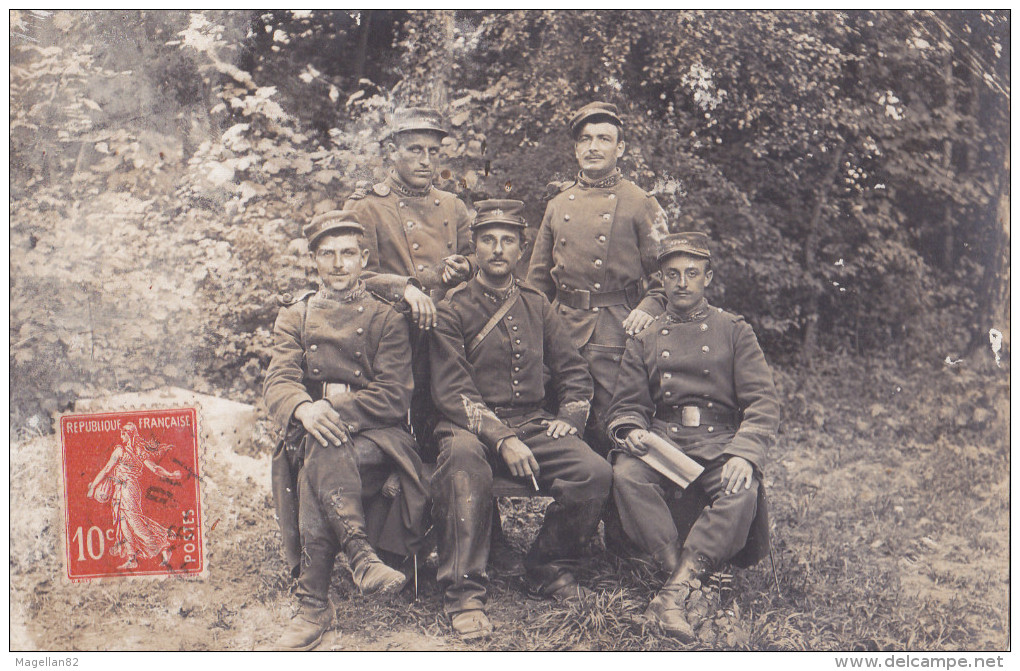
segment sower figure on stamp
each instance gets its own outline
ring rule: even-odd
[[[438,533],[439,555],[438,579],[445,592],[445,608],[457,633],[466,638],[484,637],[493,630],[485,612],[494,471],[535,481],[556,500],[549,505],[539,535],[524,559],[527,582],[537,593],[561,600],[584,597],[589,592],[574,579],[573,567],[596,526],[611,485],[611,466],[576,435],[585,427],[593,385],[584,360],[572,345],[558,316],[544,296],[516,280],[512,270],[521,256],[525,221],[520,215],[521,201],[491,200],[476,203],[477,215],[472,227],[479,273],[438,306],[438,322],[431,339],[432,387],[435,400],[444,417],[435,430],[440,455],[432,482],[433,516]],[[555,416],[544,409],[544,369],[549,370],[559,403]]]
[[[411,409],[412,425],[421,448],[430,435],[436,414],[429,395],[426,331],[435,323],[435,302],[441,300],[448,289],[466,280],[474,270],[469,260],[471,218],[466,205],[453,194],[436,188],[432,184],[437,168],[442,139],[447,135],[440,113],[428,108],[397,109],[383,138],[390,165],[388,177],[367,191],[353,193],[344,208],[355,211],[365,228],[365,245],[370,252],[365,281],[371,291],[391,301],[405,300],[410,305],[412,320],[417,329],[412,331],[415,391]]]
[[[695,580],[722,562],[729,561],[746,546],[752,526],[763,523],[764,506],[760,480],[765,452],[777,435],[780,409],[772,374],[752,330],[741,317],[709,305],[704,296],[713,274],[707,236],[699,232],[673,234],[663,240],[659,260],[668,303],[666,313],[628,343],[609,416],[608,427],[621,452],[615,453],[613,494],[624,528],[630,539],[671,575],[650,604],[645,615],[682,639],[693,640],[695,623],[684,607]],[[677,490],[671,481],[638,458],[648,452],[649,432],[667,439],[706,469],[691,486],[701,488],[710,501],[695,521],[682,547],[666,498]]]
[[[591,423],[585,439],[603,455],[612,447],[605,433],[605,414],[611,399],[627,337],[645,328],[664,308],[661,287],[655,278],[657,242],[667,234],[665,215],[655,198],[621,176],[617,163],[625,149],[622,121],[615,105],[594,101],[574,113],[569,123],[580,171],[573,181],[556,185],[558,192],[548,203],[528,271],[527,283],[545,293],[567,326],[570,340],[587,360],[594,383]]]
[[[319,276],[320,290],[286,300],[275,324],[273,352],[264,387],[267,408],[286,433],[273,458],[273,491],[287,558],[299,581],[296,594],[301,608],[279,642],[281,649],[304,650],[316,646],[334,618],[327,596],[336,553],[341,549],[349,561],[355,585],[365,594],[393,594],[406,585],[406,575],[380,561],[377,550],[404,557],[415,552],[422,536],[426,497],[415,442],[406,429],[406,414],[412,391],[411,352],[406,321],[395,309],[369,295],[360,277],[369,255],[362,243],[364,230],[354,213],[333,211],[315,217],[304,231]]]

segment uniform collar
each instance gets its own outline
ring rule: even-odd
[[[489,286],[481,279],[480,275],[476,275],[474,279],[478,287],[484,296],[495,303],[502,304],[517,291],[517,279],[513,276],[509,285],[503,288],[494,288]]]
[[[352,303],[364,296],[366,289],[364,282],[359,279],[356,285],[350,289],[342,292],[332,290],[321,282],[316,297],[343,303]]]
[[[708,315],[709,305],[706,299],[702,298],[700,302],[690,310],[682,314],[677,314],[668,305],[665,314],[665,319],[673,323],[681,323],[704,320]]]
[[[584,176],[583,171],[580,171],[577,178],[580,185],[586,188],[610,188],[617,185],[622,179],[622,173],[618,167],[610,175],[599,180],[591,181]]]
[[[416,189],[408,185],[401,180],[394,170],[390,170],[386,181],[393,190],[406,197],[423,197],[428,195],[432,188],[431,183],[422,189]]]

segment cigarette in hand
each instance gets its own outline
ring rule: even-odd
[[[536,492],[540,491],[540,489],[534,474],[531,474],[531,478],[534,488]]]

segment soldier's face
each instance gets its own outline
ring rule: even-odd
[[[392,164],[399,178],[406,184],[416,189],[422,189],[430,184],[437,169],[439,153],[441,145],[440,137],[436,133],[410,131],[398,134],[388,145]]]
[[[517,228],[506,226],[495,225],[484,228],[474,235],[476,259],[480,271],[491,281],[495,281],[498,285],[509,276],[520,259],[522,254],[521,234]]]
[[[614,124],[607,122],[600,123],[587,123],[581,129],[575,141],[575,155],[582,171],[589,177],[597,179],[608,175],[615,169],[618,159],[623,155],[625,148],[625,143],[619,140],[618,129]]]
[[[311,253],[320,277],[327,287],[336,291],[346,291],[355,285],[368,260],[368,249],[361,249],[359,235],[350,233],[329,236],[322,240],[315,251]]]
[[[675,254],[664,259],[661,265],[661,269],[664,287],[670,306],[677,312],[685,312],[696,306],[704,297],[706,288],[710,285],[713,275],[712,270],[708,268],[708,260],[703,258],[684,254]]]

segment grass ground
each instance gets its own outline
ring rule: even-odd
[[[520,577],[494,577],[489,612],[497,628],[492,640],[467,645],[454,638],[440,612],[441,597],[433,580],[423,579],[417,601],[406,595],[383,605],[359,599],[345,570],[337,569],[334,590],[339,620],[321,647],[340,650],[667,650],[696,649],[806,650],[1002,650],[1008,648],[1009,540],[1009,380],[1005,369],[952,367],[904,372],[881,363],[846,359],[804,370],[776,372],[784,404],[783,432],[766,468],[778,584],[768,561],[735,574],[735,599],[725,604],[738,618],[747,637],[685,646],[638,620],[656,585],[646,570],[597,551],[584,564],[581,579],[600,590],[595,607],[582,610],[528,597]],[[268,435],[260,441],[262,453],[244,456],[245,468],[207,461],[204,495],[209,572],[203,580],[111,581],[70,585],[61,578],[58,442],[53,435],[11,437],[11,649],[16,650],[164,649],[169,650],[249,650],[271,646],[292,614],[291,582],[285,572],[268,493]],[[507,535],[513,544],[523,549],[536,531],[543,501],[501,500]]]

